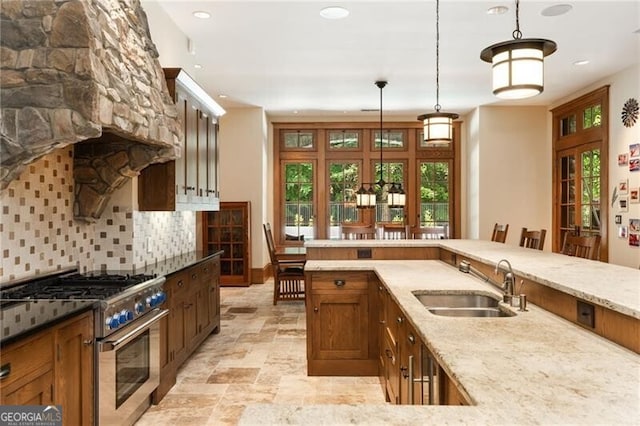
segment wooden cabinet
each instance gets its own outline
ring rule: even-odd
[[[405,321],[401,329],[399,338],[400,354],[399,370],[400,390],[399,404],[419,405],[423,403],[422,397],[423,393],[421,354],[421,349],[422,343],[411,322]]]
[[[21,340],[3,348],[0,368],[2,376],[0,383],[0,404],[4,405],[53,404],[53,396],[54,346],[53,333],[45,332]]]
[[[249,286],[251,282],[251,259],[250,231],[251,221],[250,202],[220,202],[220,211],[207,212],[203,213],[203,247],[210,252],[222,250],[220,265],[221,285],[228,286]]]
[[[310,273],[306,274],[307,298],[306,308],[307,316],[307,358],[309,375],[347,375],[351,376],[368,375],[376,376],[378,369],[378,328],[373,325],[377,323],[377,281],[371,273],[347,272],[338,271]]]
[[[84,425],[93,425],[94,409],[94,330],[93,312],[89,311],[69,319],[46,330],[13,343],[2,349],[1,369],[6,374],[0,381],[0,405],[62,405],[63,424]]]
[[[87,312],[60,325],[55,332],[56,355],[55,362],[55,402],[63,406],[63,424],[84,425],[93,424],[94,390],[94,318],[92,312]]]
[[[168,276],[164,287],[167,298],[167,308],[169,312],[166,322],[161,322],[160,333],[160,351],[161,355],[160,368],[160,384],[153,396],[153,403],[157,404],[176,382],[176,374],[178,369],[207,337],[211,332],[220,332],[220,312],[219,281],[220,261],[218,255]]]
[[[140,211],[160,211],[191,210],[196,211],[219,210],[218,171],[219,160],[218,139],[218,119],[225,111],[181,68],[166,68],[164,71],[168,89],[176,104],[179,120],[183,126],[184,138],[181,157],[175,160],[146,167],[140,174],[138,182],[138,202]]]

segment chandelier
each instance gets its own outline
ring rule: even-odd
[[[451,113],[441,112],[441,106],[439,102],[439,41],[440,37],[439,32],[439,0],[436,3],[436,103],[434,107],[435,112],[421,115],[416,118],[423,122],[423,138],[425,142],[434,143],[451,142],[453,139],[453,120],[458,118],[459,114]]]
[[[356,207],[361,209],[368,208],[374,208],[376,205],[376,193],[373,186],[377,186],[382,194],[382,190],[388,185],[387,198],[387,203],[389,208],[402,208],[405,206],[406,196],[401,183],[395,182],[385,182],[383,178],[383,88],[387,85],[387,81],[376,81],[375,84],[380,90],[380,177],[378,181],[374,183],[363,183],[356,193]]]
[[[516,29],[512,32],[513,40],[497,43],[482,50],[480,57],[483,61],[492,63],[493,87],[493,94],[500,98],[507,99],[519,99],[531,97],[540,94],[544,88],[544,57],[554,53],[558,47],[555,42],[545,39],[523,39],[519,24],[519,0],[516,0]]]

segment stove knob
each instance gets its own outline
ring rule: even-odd
[[[145,304],[144,304],[141,302],[137,302],[135,305],[135,312],[139,314],[143,313],[145,309]]]
[[[153,307],[152,303],[152,299],[151,297],[147,297],[146,300],[146,305],[149,307]]]
[[[133,320],[134,318],[134,313],[131,311],[127,310],[126,313],[126,320],[129,321]]]
[[[126,310],[122,310],[119,315],[119,320],[120,324],[124,324],[127,320],[127,312]]]
[[[118,327],[119,327],[120,323],[119,321],[118,314],[115,314],[115,315],[108,317],[106,321],[107,325],[109,329],[114,329]]]
[[[158,305],[163,303],[166,299],[166,296],[164,292],[163,291],[159,291],[156,295],[157,296],[158,304]]]
[[[153,307],[157,306],[159,302],[158,298],[158,294],[153,294],[151,297],[151,305],[149,306]]]

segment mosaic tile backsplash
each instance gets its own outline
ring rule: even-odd
[[[94,224],[73,220],[73,147],[67,147],[56,151],[29,165],[23,174],[0,193],[0,250],[2,254],[0,266],[0,284],[68,267],[78,267],[80,271],[134,269],[195,250],[195,212],[135,212],[131,206],[108,206],[100,220]]]

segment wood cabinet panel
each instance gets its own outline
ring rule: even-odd
[[[92,425],[94,418],[94,331],[93,311],[89,311],[73,317],[36,334],[13,343],[2,349],[2,369],[11,371],[0,382],[0,405],[62,405],[63,424],[84,425]]]
[[[203,247],[210,252],[223,251],[220,261],[221,286],[249,286],[251,282],[251,237],[250,233],[251,221],[251,215],[250,202],[220,202],[220,211],[204,212],[203,217]]]
[[[84,425],[93,424],[94,380],[94,371],[93,367],[94,355],[94,318],[91,311],[66,322],[56,329],[55,336],[56,348],[55,371],[55,395],[56,403],[62,405],[63,424]]]
[[[196,88],[197,84],[181,68],[168,68],[164,69],[168,89],[176,104],[178,112],[178,119],[182,122],[184,135],[181,156],[174,160],[160,164],[153,164],[147,167],[140,173],[138,181],[138,202],[140,211],[176,211],[181,210],[204,211],[219,209],[218,172],[219,161],[217,143],[218,119],[214,110],[222,111],[212,98],[202,99],[208,96]]]
[[[307,355],[309,375],[369,375],[374,376],[378,374],[379,355],[378,344],[378,316],[377,307],[378,295],[377,282],[370,273],[346,273],[334,272],[308,274],[306,279],[307,293]]]
[[[220,264],[219,257],[216,256],[168,276],[165,285],[165,292],[167,296],[167,307],[169,314],[166,318],[166,322],[161,322],[160,345],[161,359],[160,384],[152,397],[153,404],[158,404],[176,382],[176,371],[211,333],[220,331],[220,315],[219,276]]]

